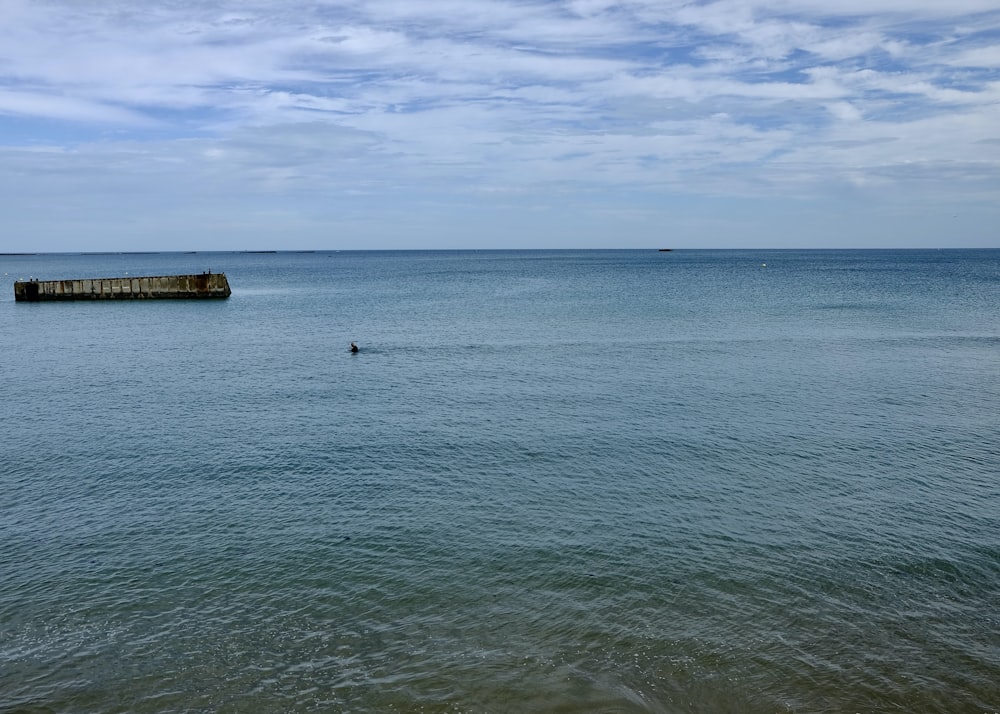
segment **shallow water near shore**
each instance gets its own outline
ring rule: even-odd
[[[119,712],[227,711],[464,712],[995,712],[1000,701],[1000,251],[451,251],[1,256],[4,428],[0,498],[0,711]],[[14,304],[11,282],[28,276],[51,279],[205,272],[226,272],[234,294],[227,300]]]

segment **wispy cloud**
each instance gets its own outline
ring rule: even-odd
[[[385,244],[373,236],[399,235],[401,220],[425,227],[413,245],[438,245],[450,219],[462,225],[507,216],[520,244],[573,244],[572,237],[610,245],[614,216],[633,216],[626,244],[654,243],[664,222],[697,227],[732,201],[760,200],[759,227],[746,240],[765,235],[776,197],[817,212],[842,209],[846,200],[914,207],[906,234],[925,244],[937,240],[924,216],[929,206],[962,206],[981,223],[967,223],[967,244],[996,242],[987,224],[1000,216],[1000,123],[1000,11],[988,0],[844,0],[714,0],[518,0],[360,0],[293,5],[275,0],[155,2],[137,5],[9,0],[0,6],[0,176],[4,214],[42,245],[71,247],[72,238],[41,204],[69,205],[87,226],[117,220],[246,227],[235,215],[264,215],[253,234],[261,240],[283,234],[281,222],[297,227],[300,244],[321,248],[331,240],[324,226],[342,225],[338,240],[357,246]],[[534,225],[512,215],[533,200]],[[718,243],[720,237],[688,233],[690,242]],[[580,215],[593,216],[591,233],[579,233]],[[101,241],[96,228],[80,240]],[[235,231],[218,244],[239,240]]]

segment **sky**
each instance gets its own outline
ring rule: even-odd
[[[457,248],[780,248],[1000,247],[1000,4],[995,0],[555,0],[149,0],[0,0],[0,252]]]

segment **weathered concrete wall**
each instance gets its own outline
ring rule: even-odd
[[[165,298],[170,299],[207,298],[227,298],[232,293],[225,273],[205,273],[206,274],[111,278],[49,281],[19,281],[14,284],[15,300],[27,302],[68,300]]]

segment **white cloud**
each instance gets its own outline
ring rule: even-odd
[[[736,196],[763,195],[781,185],[783,199],[811,198],[844,185],[875,187],[889,196],[1000,194],[1000,157],[990,150],[1000,138],[996,108],[1000,102],[1000,9],[986,1],[804,0],[619,0],[427,0],[362,0],[293,6],[276,0],[153,2],[137,6],[9,0],[0,6],[0,144],[6,147],[0,182],[9,193],[3,210],[17,212],[46,196],[89,196],[73,204],[110,216],[120,194],[160,196],[142,204],[155,216],[168,196],[182,196],[204,216],[218,210],[252,210],[260,196],[269,197],[269,216],[327,215],[317,196],[379,200],[415,207],[430,194],[439,208],[458,196],[538,196],[539,205],[561,206],[578,194],[589,206],[596,196]],[[648,215],[649,207],[602,205],[602,215]],[[382,219],[352,212],[359,225]]]
[[[990,68],[988,69],[1000,68],[1000,45],[991,45],[991,46],[971,48],[957,52],[946,60],[947,64],[964,67],[975,68]]]
[[[117,123],[128,125],[148,125],[154,122],[140,113],[104,103],[79,98],[55,95],[39,91],[17,91],[0,89],[0,115],[4,114],[79,122]]]
[[[838,119],[844,122],[855,122],[861,120],[863,116],[862,112],[854,105],[849,102],[834,102],[827,105],[827,109]]]
[[[777,11],[806,13],[821,17],[862,17],[874,15],[889,15],[928,18],[933,19],[962,16],[977,13],[992,13],[997,11],[996,3],[991,0],[950,0],[943,2],[936,0],[843,0],[833,3],[822,0],[739,0],[740,4],[746,4],[763,11],[773,12]]]

